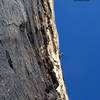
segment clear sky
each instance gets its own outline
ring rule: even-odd
[[[65,53],[64,54],[64,57],[62,58],[62,62],[64,74],[64,76],[66,84],[69,97],[70,100],[100,100],[100,0],[91,0],[88,2],[76,2],[72,0],[55,0],[55,7],[56,23],[60,39],[60,46],[61,52]]]

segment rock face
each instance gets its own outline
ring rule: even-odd
[[[60,59],[59,54],[59,41],[55,23],[53,4],[53,0],[0,0],[0,100],[68,100],[68,98],[64,82],[63,77]]]

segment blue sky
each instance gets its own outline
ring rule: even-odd
[[[75,2],[72,0],[55,0],[55,7],[56,23],[60,39],[60,51],[64,53],[64,57],[62,59],[62,63],[64,75],[65,80],[69,97],[70,100],[100,100],[100,0],[91,0],[88,2]]]

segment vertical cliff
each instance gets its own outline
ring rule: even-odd
[[[68,98],[64,82],[63,77],[60,59],[59,52],[59,41],[58,34],[56,29],[54,13],[54,5],[53,0],[0,0],[0,53],[0,100],[68,100]]]

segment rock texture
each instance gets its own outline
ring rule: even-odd
[[[60,59],[59,54],[59,41],[55,23],[53,4],[53,0],[0,0],[0,100],[68,100],[68,98],[64,82],[63,77]]]

